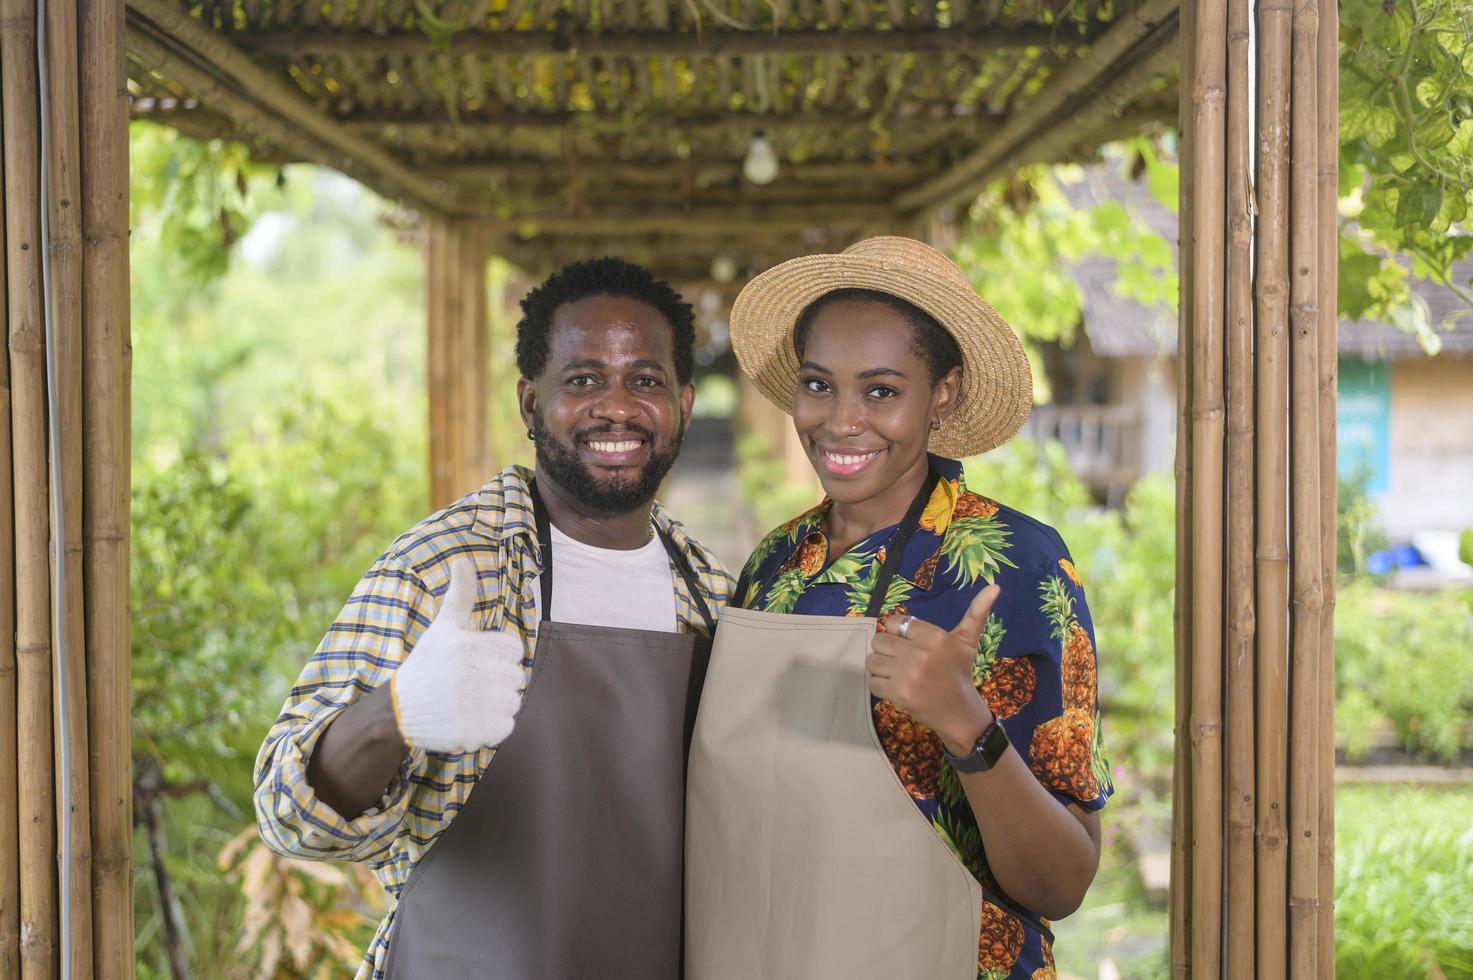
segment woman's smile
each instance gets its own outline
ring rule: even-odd
[[[852,477],[863,471],[877,460],[885,450],[879,449],[863,451],[832,449],[820,449],[819,458],[826,472],[837,477]]]

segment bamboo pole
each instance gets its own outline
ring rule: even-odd
[[[1317,106],[1318,116],[1318,177],[1317,198],[1318,244],[1320,505],[1323,603],[1321,619],[1319,686],[1319,863],[1318,978],[1332,980],[1335,973],[1334,883],[1334,768],[1335,644],[1334,640],[1337,509],[1336,452],[1336,412],[1338,356],[1337,273],[1338,141],[1339,53],[1338,6],[1335,0],[1321,0],[1318,42]]]
[[[14,612],[15,593],[13,516],[11,476],[11,410],[9,358],[0,355],[0,980],[19,980],[20,897],[18,815],[16,658],[15,653]],[[0,295],[0,306],[8,323],[6,271],[9,263],[8,242],[4,227],[4,206],[0,201]],[[5,156],[0,152],[0,188],[4,186]]]
[[[331,155],[317,158],[317,162],[329,165],[393,195],[401,195],[434,212],[453,207],[455,189],[443,181],[425,177],[381,147],[351,132],[303,97],[302,93],[273,73],[257,64],[230,40],[209,27],[172,0],[128,0],[129,11],[152,23],[160,32],[198,56],[201,62],[224,75],[225,87],[248,94],[250,99],[272,114],[304,132],[331,151]]]
[[[27,979],[56,977],[55,813],[53,798],[49,542],[45,374],[41,304],[38,113],[35,7],[29,0],[0,0],[0,123],[3,127],[8,346],[10,358],[12,469],[14,521],[17,759],[26,763],[18,771],[20,918],[20,970]]]
[[[1254,575],[1252,547],[1254,524],[1253,442],[1252,228],[1249,54],[1251,0],[1228,0],[1227,71],[1227,170],[1228,206],[1227,307],[1228,462],[1226,727],[1227,767],[1226,812],[1226,931],[1232,939],[1225,949],[1226,975],[1231,980],[1251,980],[1254,968],[1254,855],[1255,841]]]
[[[1318,310],[1318,112],[1318,0],[1295,0],[1292,21],[1291,174],[1291,415],[1292,579],[1289,792],[1290,844],[1289,879],[1289,972],[1292,977],[1317,976],[1319,781],[1319,646],[1322,624],[1320,485]]]
[[[1174,604],[1175,694],[1172,836],[1170,890],[1170,963],[1172,980],[1186,980],[1191,974],[1192,895],[1191,840],[1193,823],[1189,728],[1191,683],[1190,617],[1187,613],[1192,595],[1192,446],[1191,405],[1193,369],[1190,314],[1195,302],[1194,254],[1195,214],[1195,116],[1189,84],[1195,73],[1196,0],[1187,0],[1182,7],[1182,50],[1179,159],[1179,257],[1180,279],[1177,374],[1177,412],[1175,463],[1175,506],[1176,596]]]
[[[1289,747],[1286,729],[1289,585],[1288,478],[1288,222],[1288,180],[1291,11],[1289,0],[1263,0],[1258,4],[1257,173],[1256,310],[1257,411],[1256,448],[1257,514],[1256,677],[1258,697],[1257,786],[1257,976],[1265,980],[1284,977],[1287,965],[1286,759]]]
[[[1191,729],[1193,778],[1192,899],[1193,910],[1192,973],[1212,977],[1220,972],[1221,953],[1223,828],[1222,815],[1223,512],[1225,229],[1225,160],[1226,0],[1203,0],[1198,4],[1192,96],[1194,123],[1193,298],[1191,310],[1192,382],[1191,402],[1193,435],[1191,645]]]
[[[53,609],[64,644],[56,669],[65,674],[64,712],[57,712],[57,829],[64,891],[69,978],[91,977],[93,960],[91,830],[82,532],[82,333],[81,136],[77,0],[47,0],[46,37],[49,127],[44,179],[49,181],[48,210],[50,257],[51,319],[55,389],[49,393],[57,414],[59,439],[51,448],[57,459],[61,485],[60,527],[52,526],[52,534],[60,537],[65,556],[63,585],[65,601],[53,595]]]
[[[81,0],[79,7],[81,66],[83,277],[83,376],[85,465],[83,545],[85,549],[88,680],[93,865],[94,973],[101,980],[133,977],[132,820],[129,599],[130,379],[128,244],[128,115],[124,37],[124,8],[120,0]]]

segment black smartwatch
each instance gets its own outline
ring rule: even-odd
[[[954,756],[943,746],[943,751],[946,759],[958,773],[975,773],[992,769],[1011,744],[1005,731],[995,715],[990,723],[978,737],[971,751],[961,756]]]

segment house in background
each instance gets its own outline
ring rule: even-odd
[[[1443,344],[1440,352],[1430,357],[1415,339],[1388,323],[1342,320],[1339,325],[1338,469],[1342,479],[1361,480],[1376,506],[1378,525],[1395,542],[1473,527],[1473,318],[1446,332],[1440,326],[1446,314],[1461,307],[1456,296],[1441,286],[1421,282],[1413,286]],[[1036,408],[1026,433],[1059,439],[1073,466],[1102,502],[1118,504],[1133,481],[1146,473],[1172,467],[1176,424],[1176,318],[1173,310],[1148,308],[1115,295],[1115,260],[1098,258],[1081,263],[1075,270],[1082,295],[1082,322],[1073,346],[1047,345],[1042,352],[1043,366],[1054,394],[1053,404]],[[1177,216],[1159,204],[1142,183],[1124,180],[1100,166],[1066,190],[1077,207],[1114,199],[1171,242],[1177,239]],[[1473,261],[1456,270],[1461,280],[1473,276]]]

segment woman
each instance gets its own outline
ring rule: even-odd
[[[1048,920],[1074,911],[1093,878],[1099,858],[1099,811],[1112,789],[1100,747],[1092,628],[1078,573],[1054,530],[969,488],[956,457],[988,451],[1015,435],[1032,407],[1029,364],[1016,337],[945,256],[912,239],[875,237],[836,255],[808,256],[771,269],[746,287],[734,306],[730,330],[741,366],[764,395],[788,411],[827,495],[820,505],[769,533],[746,564],[733,609],[723,612],[692,749],[687,816],[687,973],[697,980],[732,977],[1040,978],[1054,975]]]

